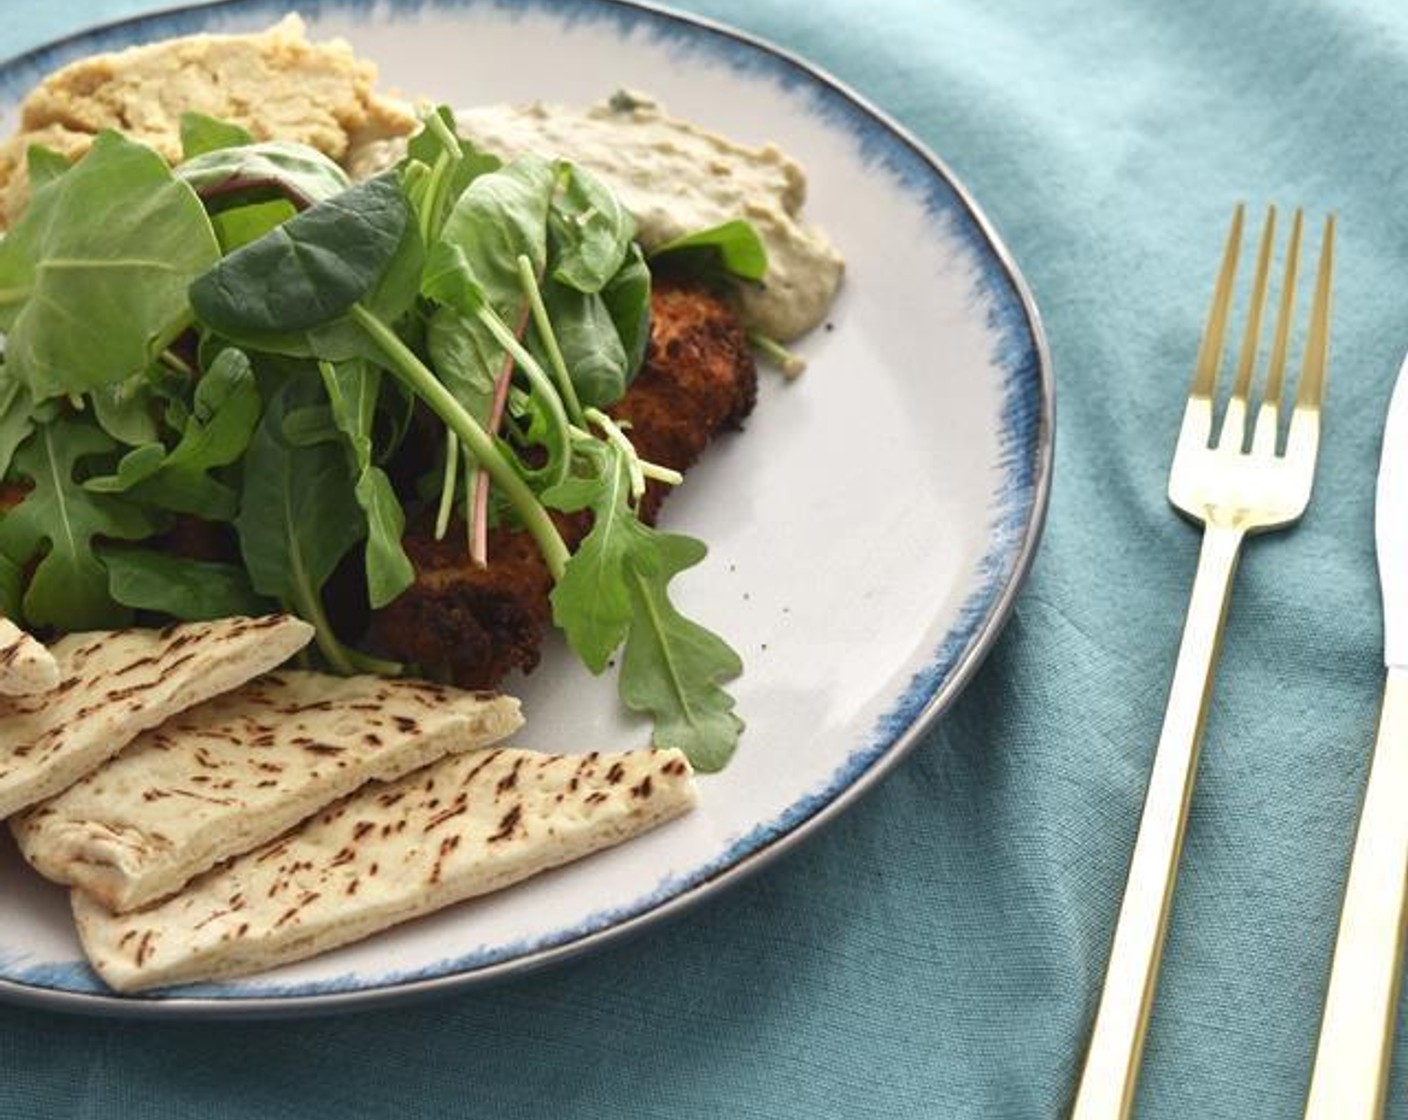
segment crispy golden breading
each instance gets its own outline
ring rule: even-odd
[[[547,597],[553,582],[533,540],[520,529],[497,529],[490,534],[488,567],[476,568],[467,556],[462,525],[439,542],[413,529],[404,542],[418,574],[415,585],[372,618],[377,643],[392,657],[446,670],[461,687],[494,687],[511,668],[532,669],[539,660],[539,646],[552,618]],[[756,370],[744,331],[730,305],[701,284],[660,281],[652,294],[651,340],[645,363],[626,395],[610,410],[618,419],[630,421],[629,435],[643,458],[682,471],[693,465],[716,433],[739,425],[752,409],[756,395]],[[665,488],[652,485],[641,505],[642,518],[653,523]],[[558,522],[570,547],[579,541],[589,526],[581,517]]]
[[[415,584],[387,607],[373,614],[373,632],[379,645],[396,658],[447,673],[460,686],[491,688],[514,667],[531,670],[539,661],[539,646],[551,619],[548,597],[553,581],[533,539],[524,531],[502,528],[489,534],[488,566],[479,569],[469,561],[462,524],[439,542],[427,534],[409,532],[403,542],[417,572]]]
[[[738,427],[754,406],[757,386],[755,365],[745,334],[732,307],[704,285],[658,280],[652,294],[652,322],[650,343],[645,362],[626,395],[609,410],[614,417],[631,425],[628,434],[642,459],[683,472],[695,464],[717,432]],[[668,487],[651,483],[641,506],[641,518],[652,524]]]

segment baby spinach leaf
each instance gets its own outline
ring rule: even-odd
[[[562,284],[586,293],[599,292],[620,269],[635,235],[635,222],[613,193],[577,165],[566,163],[560,165],[561,189],[554,195],[549,215],[555,262],[552,276]]]
[[[547,213],[555,179],[551,165],[536,157],[525,157],[497,171],[476,177],[454,205],[437,242],[429,249],[421,286],[422,293],[440,304],[430,317],[427,342],[432,364],[459,403],[482,424],[487,418],[495,384],[508,358],[503,345],[474,313],[486,306],[512,327],[517,327],[525,315],[527,300],[520,278],[518,258],[525,255],[538,276],[545,267],[547,251]]]
[[[195,111],[186,111],[181,114],[179,127],[183,153],[183,158],[187,161],[210,152],[251,144],[254,140],[250,133],[241,126]]]
[[[362,361],[337,364],[323,363],[322,374],[335,421],[351,451],[355,485],[355,497],[364,514],[368,532],[365,565],[370,605],[379,609],[395,599],[414,582],[415,571],[401,544],[405,526],[405,514],[386,473],[374,463],[372,435],[381,383],[381,371]]]
[[[680,237],[657,247],[651,253],[651,260],[689,253],[706,253],[714,256],[724,271],[743,280],[758,281],[764,279],[767,269],[767,256],[765,247],[755,228],[748,221],[739,219],[727,222]]]
[[[292,446],[302,447],[339,440],[339,431],[330,404],[324,403],[292,409],[285,415],[281,428],[282,438]]]
[[[503,357],[502,347],[474,321],[447,307],[441,307],[430,318],[427,337],[427,347],[436,373],[462,407],[482,426],[488,423],[495,391],[495,378]]]
[[[627,386],[628,358],[609,308],[600,293],[586,293],[553,280],[544,286],[542,295],[554,333],[580,404],[585,407],[604,407],[621,398]],[[535,337],[534,353],[540,352],[541,342]]]
[[[190,185],[210,208],[247,204],[252,201],[282,198],[300,211],[332,198],[348,189],[352,184],[345,171],[336,163],[316,149],[295,142],[270,141],[261,143],[221,147],[190,158],[176,168],[175,175]]]
[[[326,617],[321,598],[323,586],[341,559],[363,536],[365,525],[354,491],[355,483],[343,448],[327,442],[301,447],[289,444],[282,436],[283,419],[289,411],[317,403],[326,394],[316,373],[301,373],[289,379],[269,402],[245,456],[241,509],[235,523],[246,568],[255,592],[280,601],[317,627],[319,645],[336,667],[349,665]]]
[[[192,287],[192,303],[210,335],[258,352],[263,367],[272,359],[318,357],[332,362],[367,356],[380,361],[380,351],[348,316],[355,305],[387,324],[398,322],[414,303],[419,288],[424,250],[408,205],[392,172],[354,187],[296,216],[258,240],[233,252]],[[286,306],[302,301],[303,307]]]
[[[90,393],[95,417],[103,430],[123,444],[135,446],[159,440],[159,432],[156,417],[157,401],[144,371],[118,382],[96,388]]]
[[[700,561],[707,552],[702,542],[678,534],[656,533],[654,554],[632,556],[627,577],[633,620],[622,657],[619,685],[622,700],[631,710],[650,713],[655,723],[651,743],[659,749],[679,748],[701,773],[721,770],[733,753],[745,724],[734,712],[735,700],[720,684],[741,674],[742,664],[737,654],[718,636],[680,614],[668,599],[667,585],[675,575]]]
[[[0,329],[6,332],[6,363],[9,373],[28,387],[35,401],[118,382],[142,371],[185,326],[190,315],[186,291],[192,280],[218,259],[219,249],[205,211],[188,185],[175,180],[158,154],[115,133],[102,133],[78,164],[37,191],[17,225],[0,243]]]
[[[83,486],[93,493],[130,493],[132,497],[145,503],[214,520],[231,520],[238,509],[238,492],[209,475],[210,470],[237,462],[248,446],[260,413],[260,399],[248,356],[236,348],[222,350],[211,367],[197,383],[192,410],[177,446],[168,453],[160,443],[146,443],[123,456],[115,474],[89,479]]]
[[[316,205],[227,256],[192,284],[189,297],[198,317],[207,326],[236,341],[274,336],[295,336],[336,319],[374,291],[395,256],[404,251],[403,236],[411,214],[394,175],[384,175],[355,186]]]
[[[513,322],[525,300],[519,277],[518,257],[527,255],[535,275],[541,275],[547,263],[547,215],[555,184],[554,167],[540,158],[532,155],[520,158],[500,170],[478,176],[456,200],[430,258],[442,267],[427,270],[427,276],[441,276],[440,295],[429,291],[425,294],[449,303],[454,290],[446,286],[449,277],[463,272],[476,284],[489,306],[508,321]]]
[[[599,294],[610,313],[626,355],[627,385],[632,380],[643,362],[649,341],[651,310],[650,304],[651,286],[651,274],[639,246],[633,243],[621,268]]]
[[[192,559],[147,549],[100,546],[97,553],[108,573],[110,595],[116,602],[135,609],[158,612],[185,621],[201,621],[241,615],[260,615],[270,611],[270,602],[255,593],[243,568],[238,565]]]
[[[546,220],[554,182],[552,166],[536,156],[526,156],[494,172],[478,176],[456,201],[428,258],[422,292],[430,297],[451,304],[461,303],[472,294],[502,315],[522,306],[525,298],[519,280],[518,257],[527,256],[536,275],[543,273],[547,252]]]
[[[406,319],[406,313],[415,303],[419,289],[425,253],[418,227],[407,210],[408,219],[402,230],[400,242],[368,294],[357,302],[358,307],[387,324],[398,324],[403,331],[412,332],[418,327],[418,319]],[[307,335],[308,352],[321,359],[336,362],[362,358],[377,362],[384,360],[381,352],[361,327],[344,316],[313,328]]]
[[[22,567],[39,558],[23,599],[23,615],[31,625],[51,625],[70,631],[121,626],[130,619],[130,611],[110,599],[107,572],[93,551],[93,537],[133,540],[151,535],[158,527],[149,515],[130,503],[85,490],[74,477],[80,460],[112,451],[115,445],[109,436],[91,424],[64,419],[42,426],[15,456],[16,472],[32,480],[33,488],[0,522],[0,549],[11,562]]]

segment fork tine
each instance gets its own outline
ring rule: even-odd
[[[1247,322],[1243,334],[1236,374],[1218,440],[1219,446],[1228,445],[1239,452],[1246,441],[1248,406],[1267,295],[1270,262],[1275,233],[1276,209],[1269,205],[1264,223],[1248,310]]]
[[[1257,417],[1253,445],[1253,454],[1274,454],[1277,442],[1281,401],[1283,395],[1288,344],[1293,316],[1303,223],[1303,211],[1298,208],[1295,212],[1285,258],[1279,309],[1262,402]]]
[[[1311,322],[1307,338],[1301,378],[1296,400],[1296,408],[1318,408],[1323,398],[1325,379],[1328,361],[1328,342],[1335,230],[1335,218],[1332,214],[1327,217],[1322,237],[1321,250]]]
[[[1191,398],[1212,399],[1222,352],[1244,222],[1244,205],[1238,203],[1229,232],[1208,318],[1197,356],[1194,375],[1189,394]]]
[[[1335,218],[1332,214],[1327,217],[1322,235],[1320,256],[1310,324],[1306,341],[1301,375],[1287,440],[1287,457],[1304,456],[1312,465],[1319,432],[1319,414],[1324,391],[1328,361],[1328,346],[1335,231]]]

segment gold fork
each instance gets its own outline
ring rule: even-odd
[[[1172,684],[1138,831],[1102,993],[1073,1110],[1073,1120],[1106,1120],[1130,1115],[1174,889],[1204,725],[1233,577],[1242,544],[1247,534],[1281,528],[1298,520],[1308,503],[1314,475],[1327,362],[1334,237],[1333,214],[1325,223],[1302,370],[1283,448],[1278,447],[1287,352],[1291,332],[1303,218],[1296,211],[1286,252],[1279,307],[1260,406],[1253,411],[1251,399],[1275,240],[1276,210],[1267,210],[1231,393],[1215,442],[1213,438],[1216,389],[1243,230],[1244,208],[1238,205],[1226,245],[1176,447],[1169,485],[1169,501],[1205,530]]]

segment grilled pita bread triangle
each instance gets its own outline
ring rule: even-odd
[[[60,677],[58,665],[50,651],[39,642],[8,619],[0,618],[0,695],[18,696],[31,695],[49,691],[59,684]]]
[[[183,710],[278,666],[310,641],[314,628],[291,615],[279,614],[258,618],[230,618],[209,622],[177,624],[162,629],[75,633],[58,640],[51,651],[59,667],[60,681],[50,692],[25,697],[0,697],[0,820],[58,793],[113,756],[142,731]]]
[[[72,892],[73,908],[83,949],[102,979],[121,992],[245,974],[300,960],[473,896],[482,895],[628,839],[688,810],[696,803],[691,769],[681,752],[648,750],[577,756],[547,755],[510,748],[449,757],[390,784],[374,783],[317,815],[298,829],[195,880],[185,891],[157,905],[118,916],[81,891]]]
[[[342,678],[311,672],[286,671],[269,674],[175,716],[142,734],[119,755],[53,799],[14,819],[12,826],[25,858],[46,877],[86,889],[111,909],[124,912],[172,893],[200,872],[277,837],[308,816],[373,779],[394,780],[445,755],[491,746],[523,723],[516,698],[465,691],[426,682],[362,676]]]

